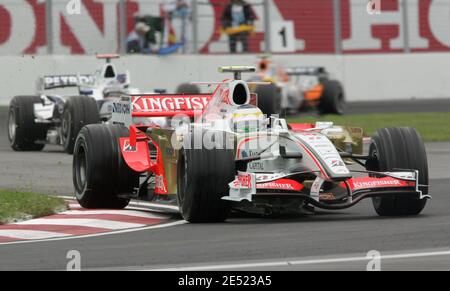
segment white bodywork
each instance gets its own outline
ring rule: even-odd
[[[256,193],[256,182],[269,182],[287,175],[289,168],[301,164],[308,171],[316,173],[318,178],[322,181],[333,179],[342,179],[351,177],[350,171],[345,164],[336,148],[326,135],[329,131],[333,131],[333,123],[318,123],[315,129],[295,134],[289,130],[286,120],[272,117],[268,118],[266,123],[269,127],[258,131],[240,134],[233,131],[231,127],[231,117],[241,104],[235,104],[233,100],[234,91],[237,86],[244,86],[247,95],[245,105],[251,101],[247,83],[239,80],[230,80],[219,84],[211,100],[204,111],[192,126],[196,127],[200,126],[209,130],[234,134],[237,140],[236,151],[236,160],[258,156],[262,158],[257,162],[261,165],[252,173],[240,173],[236,179],[230,185],[230,196],[223,198],[230,200],[248,200],[250,196]],[[280,154],[280,146],[285,148],[287,153],[302,153],[302,159],[284,160]],[[247,185],[241,185],[238,180],[246,176]],[[267,175],[267,173],[278,173],[275,175]]]
[[[124,74],[118,74],[114,65],[108,59],[107,63],[103,65],[92,75],[83,75],[79,74],[73,75],[66,75],[46,76],[38,80],[37,85],[37,89],[42,101],[41,103],[34,104],[34,114],[36,123],[45,123],[53,125],[48,129],[46,142],[52,144],[62,144],[60,122],[64,109],[64,105],[68,97],[77,95],[95,99],[97,102],[100,117],[103,122],[108,122],[112,114],[112,103],[123,95],[136,94],[140,93],[138,89],[129,87],[131,80],[129,71]],[[66,88],[76,88],[78,93],[65,95],[53,94],[48,94],[46,91],[56,89],[63,89]]]
[[[91,97],[98,101],[100,109],[100,115],[110,115],[111,112],[108,107],[109,103],[108,97],[116,98],[123,94],[139,94],[138,88],[129,88],[131,80],[129,70],[124,74],[118,74],[114,64],[108,63],[104,65],[92,75],[83,75],[79,74],[75,75],[55,76],[46,76],[38,80],[37,88],[42,100],[42,104],[35,104],[34,109],[35,116],[38,122],[45,122],[53,117],[54,113],[55,107],[64,103],[66,98],[62,95],[55,94],[49,95],[43,94],[44,91],[52,89],[76,87],[78,91],[77,95]]]
[[[229,133],[235,136],[236,142],[236,161],[250,159],[245,172],[238,172],[234,181],[229,184],[230,190],[228,195],[221,199],[237,202],[244,201],[252,202],[252,196],[257,194],[257,189],[263,184],[274,182],[297,173],[298,174],[313,174],[315,178],[309,191],[309,197],[319,203],[325,183],[329,181],[345,181],[356,177],[354,172],[349,169],[333,143],[328,137],[337,134],[342,133],[343,129],[339,127],[334,127],[332,122],[318,122],[314,128],[296,132],[290,130],[285,119],[281,119],[273,117],[267,118],[267,127],[257,131],[245,133],[238,133],[233,131],[230,125],[231,115],[241,105],[234,102],[235,87],[240,86],[245,86],[246,90],[239,90],[248,95],[245,99],[245,104],[250,103],[250,98],[247,83],[237,80],[230,80],[219,84],[209,104],[192,126],[200,126],[212,131]],[[406,181],[415,181],[418,190],[419,176],[417,171],[393,173],[379,173],[387,177],[400,178]],[[348,203],[352,203],[352,190],[348,189]],[[291,187],[287,184],[273,183],[276,187]],[[296,190],[286,188],[277,190]],[[287,159],[283,156],[291,156]],[[421,195],[421,199],[427,197]]]

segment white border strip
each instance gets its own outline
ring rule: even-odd
[[[97,237],[127,233],[149,230],[164,228],[185,224],[188,222],[184,220],[178,220],[176,221],[167,223],[163,223],[146,227],[128,228],[130,229],[119,230],[102,233],[91,234],[87,235],[75,236],[61,237],[57,237],[46,239],[29,240],[10,242],[0,243],[0,246],[22,244],[47,242],[78,239]],[[132,206],[146,206],[158,208],[164,208],[179,211],[177,206],[166,205],[162,205],[162,207],[158,204],[144,202],[134,203],[133,202],[129,204]],[[76,198],[72,196],[56,196],[59,198],[69,200],[76,200]],[[141,210],[138,208],[130,207],[124,210]],[[149,211],[151,209],[144,209]],[[170,219],[169,217],[166,219]]]
[[[93,234],[78,236],[63,237],[59,238],[54,238],[39,240],[22,241],[12,242],[0,243],[0,247],[6,245],[14,245],[19,244],[36,243],[49,242],[58,241],[78,239],[82,239],[89,238],[113,235],[143,231],[170,227],[185,224],[187,223],[187,221],[181,220],[177,221],[168,223],[164,223],[147,227],[135,228],[109,232]]]
[[[165,209],[174,211],[179,212],[179,207],[174,205],[167,205],[155,203],[148,202],[135,200],[132,200],[129,205],[129,206],[134,207],[151,207],[157,209]],[[56,196],[59,198],[69,200],[75,200],[77,199],[73,196]],[[131,208],[125,208],[125,210],[129,210]]]
[[[150,269],[146,271],[205,271],[239,269],[265,268],[274,267],[286,267],[298,265],[306,265],[329,264],[337,263],[360,262],[368,262],[370,259],[366,257],[345,257],[343,258],[328,258],[320,259],[302,260],[282,261],[260,262],[249,263],[233,264],[212,265],[196,266],[183,266],[170,268],[156,269]],[[450,256],[450,251],[435,251],[433,252],[424,252],[400,254],[385,255],[380,257],[381,260],[407,259],[428,257],[445,256]]]

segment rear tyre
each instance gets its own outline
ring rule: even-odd
[[[345,93],[343,87],[341,83],[335,80],[322,80],[322,84],[324,87],[324,91],[319,104],[319,114],[336,114],[340,115],[344,114],[345,104]]]
[[[176,92],[178,94],[194,94],[192,95],[200,94],[201,92],[199,87],[193,84],[186,83],[182,83],[184,84],[181,84],[177,87]]]
[[[270,85],[265,85],[256,87],[255,92],[258,97],[258,106],[264,114],[269,116],[273,114],[281,114],[281,97],[280,92],[277,86],[273,84]]]
[[[178,204],[182,215],[184,219],[192,223],[198,223],[221,222],[227,219],[230,208],[228,203],[220,198],[229,194],[229,184],[234,180],[235,174],[234,151],[225,149],[185,149],[181,152],[178,164],[177,195]],[[191,138],[193,146],[195,144]]]
[[[100,118],[97,103],[94,98],[83,96],[75,96],[68,98],[64,106],[64,110],[62,116],[61,133],[62,131],[62,142],[65,152],[69,154],[73,154],[74,147],[77,136],[82,127],[86,125],[100,123]]]
[[[86,126],[82,128],[76,141],[73,159],[73,180],[76,197],[81,206],[85,208],[102,208],[121,209],[125,207],[129,204],[129,199],[119,197],[120,194],[132,194],[139,181],[139,174],[132,171],[123,159],[120,147],[120,138],[129,136],[128,129],[120,125],[109,125],[98,124]]]
[[[366,170],[386,172],[401,169],[410,169],[419,171],[419,185],[429,185],[427,158],[424,144],[420,136],[416,130],[412,128],[386,128],[378,130],[372,138],[373,141],[370,147],[369,154],[370,159],[366,163]],[[404,197],[378,197],[373,199],[374,208],[378,215],[383,216],[398,216],[417,215],[421,213],[427,203],[426,199],[419,199]],[[428,187],[421,187],[422,194],[428,194]]]
[[[16,96],[11,100],[8,115],[8,122],[7,126],[8,130],[8,138],[11,148],[16,151],[41,151],[45,145],[43,142],[46,138],[47,130],[47,125],[41,124],[35,122],[34,108],[34,104],[41,103],[41,98],[38,96]],[[38,141],[42,141],[42,143],[38,143]]]

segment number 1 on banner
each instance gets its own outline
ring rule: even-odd
[[[294,25],[293,21],[282,21],[278,22],[273,22],[271,28],[271,47],[273,52],[278,52],[282,53],[295,52],[296,50],[296,43]]]
[[[278,33],[281,35],[282,39],[283,46],[284,48],[287,47],[286,31],[286,27],[283,27],[281,31]]]

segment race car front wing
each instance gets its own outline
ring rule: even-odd
[[[395,197],[402,196],[410,197],[416,199],[430,199],[431,195],[424,195],[421,189],[429,186],[419,184],[419,172],[412,170],[403,171],[399,172],[382,172],[360,171],[352,171],[352,174],[365,174],[369,176],[353,177],[343,181],[326,181],[318,176],[312,183],[303,181],[302,176],[314,174],[311,172],[303,172],[284,174],[269,174],[261,173],[239,172],[234,181],[229,184],[230,190],[229,195],[221,198],[228,201],[237,202],[245,201],[250,202],[256,201],[260,198],[295,198],[304,200],[306,203],[319,208],[330,210],[336,210],[345,209],[353,206],[366,198],[391,196]]]

